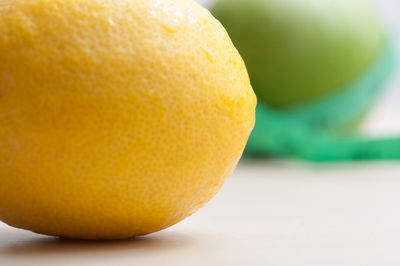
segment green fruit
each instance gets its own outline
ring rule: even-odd
[[[212,9],[212,13],[220,20],[227,30],[245,62],[249,72],[255,92],[260,100],[273,107],[285,107],[314,100],[339,90],[361,75],[364,71],[378,55],[384,43],[382,29],[371,8],[366,1],[360,0],[219,0]]]

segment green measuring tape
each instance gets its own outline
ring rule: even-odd
[[[375,99],[383,84],[388,78],[395,66],[395,53],[392,46],[387,41],[380,54],[364,73],[350,84],[342,88],[339,92],[317,100],[285,109],[274,109],[259,101],[256,111],[256,125],[250,137],[245,151],[247,155],[291,156],[313,161],[328,161],[374,159],[400,159],[400,138],[368,139],[358,136],[355,131],[345,133],[340,129],[345,128],[362,118]]]

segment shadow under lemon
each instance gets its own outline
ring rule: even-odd
[[[164,232],[142,237],[136,237],[131,239],[115,241],[94,241],[65,239],[57,237],[44,236],[18,229],[8,228],[7,226],[7,230],[0,230],[0,261],[15,260],[28,260],[34,264],[34,259],[39,259],[43,258],[50,259],[61,259],[73,257],[75,261],[87,257],[94,258],[112,256],[118,258],[127,254],[132,258],[136,256],[147,256],[150,254],[174,251],[181,251],[182,249],[189,248],[195,243],[195,239],[186,235],[174,232]]]

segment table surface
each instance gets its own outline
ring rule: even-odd
[[[214,199],[205,207],[191,217],[168,229],[148,236],[127,241],[105,242],[72,241],[39,235],[0,224],[0,265],[27,265],[31,266],[62,265],[213,265],[248,265],[339,266],[400,265],[400,211],[398,205],[400,201],[400,164],[394,162],[323,164],[311,164],[295,161],[256,160],[241,162],[233,175]]]
[[[34,266],[59,265],[155,265],[220,265],[323,266],[396,266],[400,265],[400,211],[398,205],[400,201],[400,164],[395,162],[383,162],[328,164],[309,164],[293,161],[257,160],[242,162],[218,195],[205,207],[191,217],[167,230],[144,237],[127,241],[105,242],[69,241],[40,235],[12,228],[0,223],[0,265]],[[398,70],[361,128],[369,135],[391,135],[400,133],[400,110],[398,102],[400,95],[400,76]],[[400,21],[398,15],[400,4],[399,0],[375,0],[379,5],[394,41],[400,42]],[[214,0],[198,0],[209,5]]]

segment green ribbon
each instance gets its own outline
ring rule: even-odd
[[[400,138],[369,139],[358,136],[356,132],[348,132],[344,134],[337,129],[352,125],[363,116],[371,105],[395,66],[395,53],[392,46],[387,41],[374,63],[370,65],[366,71],[350,84],[342,88],[334,94],[303,104],[283,109],[274,109],[259,101],[256,111],[256,124],[246,147],[245,154],[269,156],[293,156],[312,161],[330,161],[372,159],[400,159]]]

